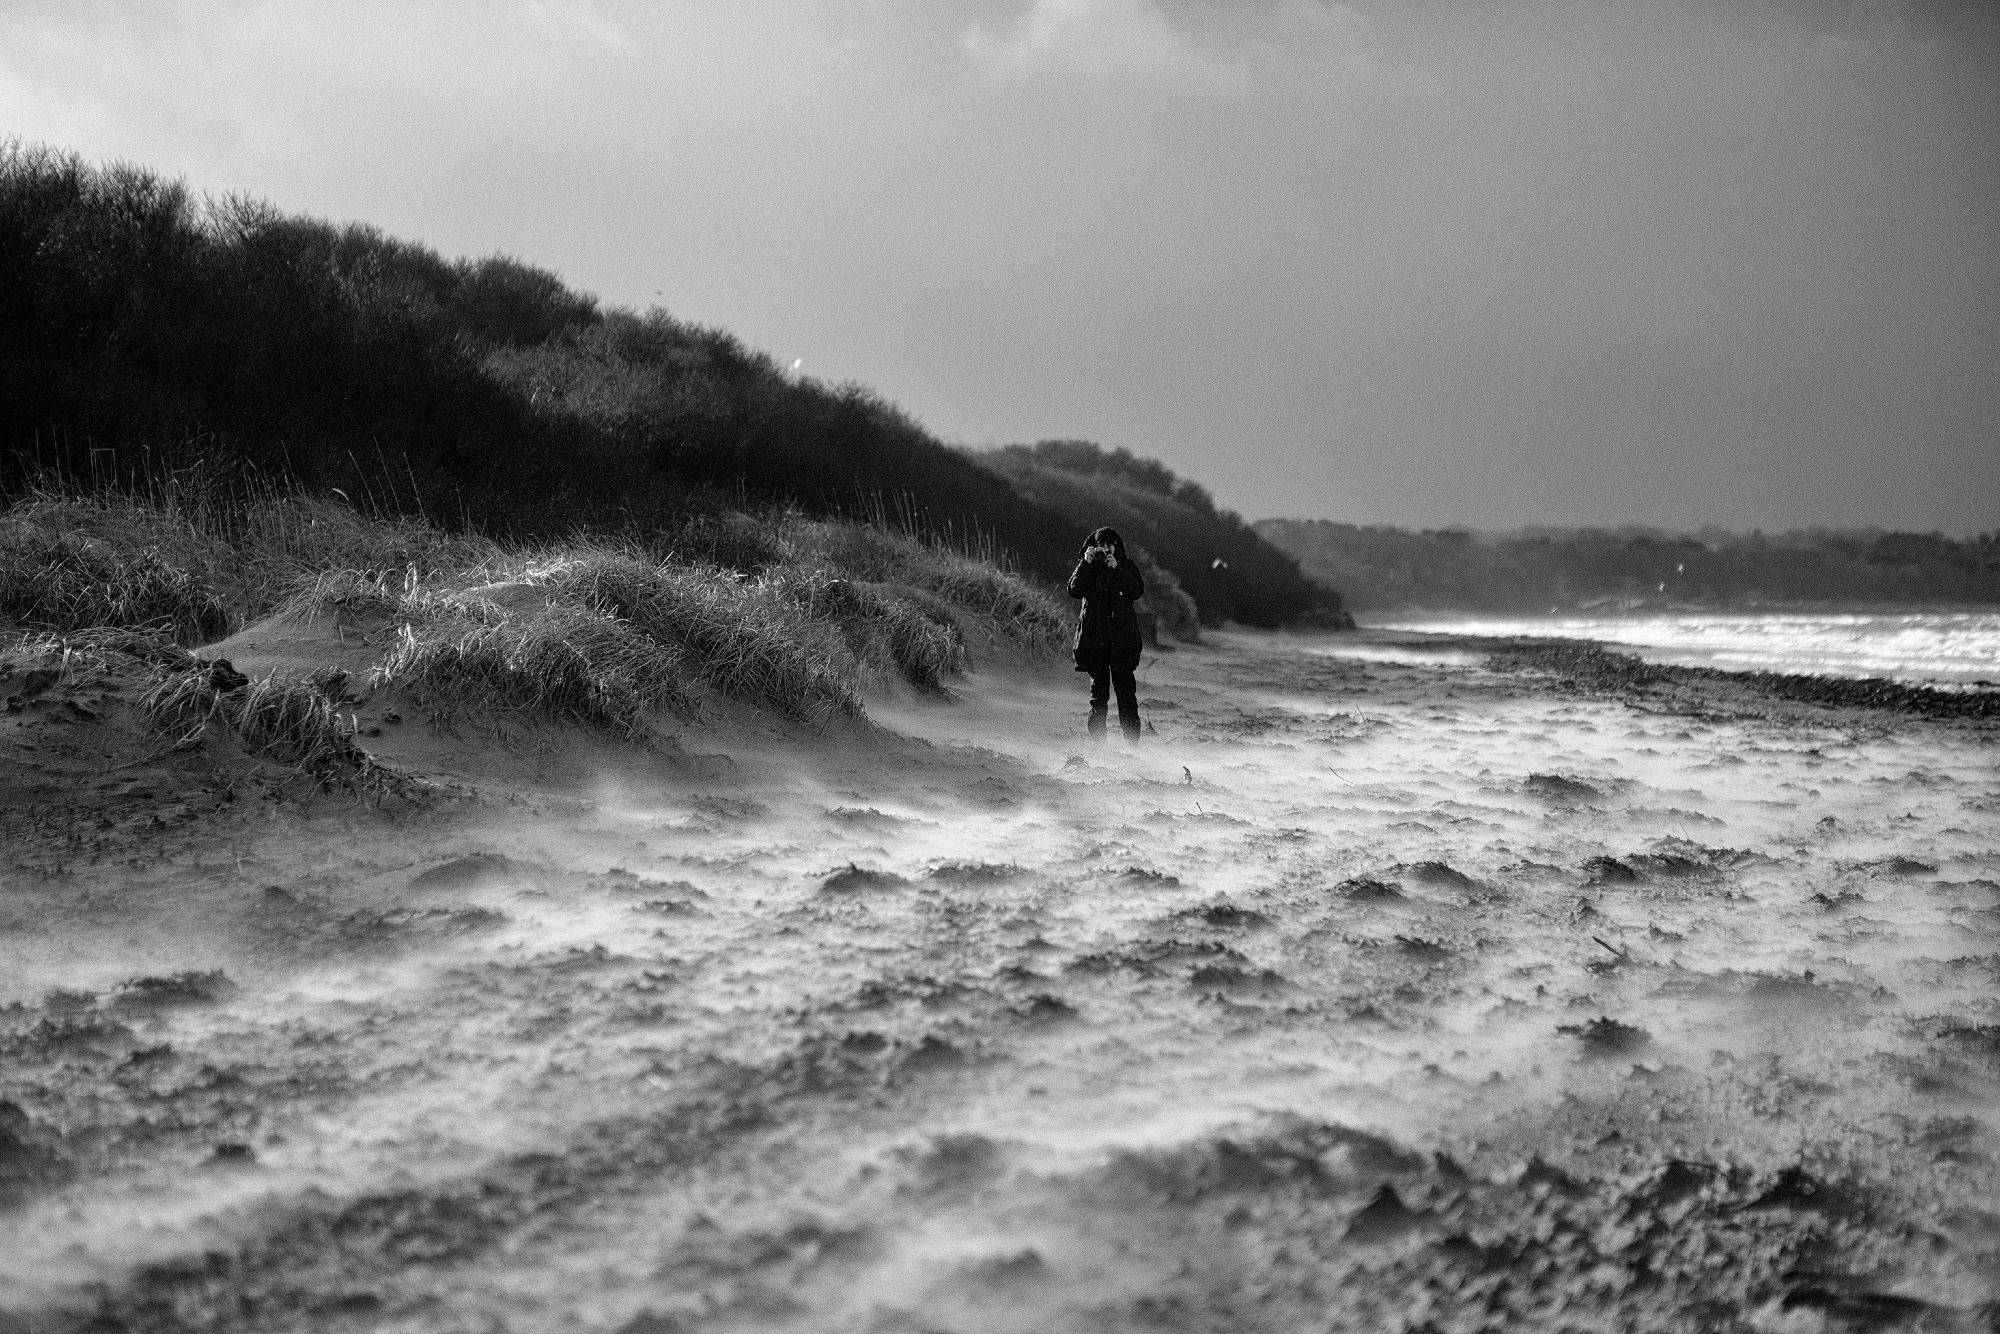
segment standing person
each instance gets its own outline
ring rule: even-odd
[[[1135,563],[1128,558],[1122,536],[1114,529],[1102,526],[1087,537],[1067,586],[1069,596],[1083,600],[1082,612],[1074,646],[1075,669],[1091,676],[1091,709],[1087,726],[1092,736],[1101,740],[1106,732],[1108,700],[1115,689],[1121,729],[1127,741],[1138,742],[1141,732],[1134,673],[1141,657],[1142,641],[1133,603],[1143,596],[1146,587]]]

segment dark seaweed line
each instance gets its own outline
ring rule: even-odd
[[[2000,719],[2000,690],[1949,691],[1879,678],[1850,678],[1757,671],[1735,672],[1715,668],[1656,665],[1584,640],[1490,640],[1489,668],[1507,672],[1549,671],[1586,687],[1614,693],[1657,686],[1733,686],[1778,699],[1836,707],[1865,708],[1943,718]]]

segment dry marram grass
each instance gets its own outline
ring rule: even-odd
[[[765,579],[753,582],[713,566],[653,565],[617,551],[585,548],[560,562],[546,576],[551,589],[621,618],[655,640],[680,646],[700,680],[725,694],[764,705],[783,716],[816,725],[864,712],[851,674],[831,651],[830,637],[784,597],[778,587]]]
[[[366,761],[339,718],[337,677],[284,681],[268,676],[230,690],[219,689],[212,664],[201,663],[165,674],[143,699],[141,706],[153,728],[177,743],[194,743],[215,723],[234,735],[249,752],[324,778],[336,772],[365,767]]]
[[[446,724],[473,715],[523,710],[546,718],[596,725],[629,737],[643,736],[647,711],[658,708],[686,717],[693,709],[677,653],[617,619],[585,608],[552,605],[531,613],[490,621],[469,613],[435,614],[420,623],[401,626],[394,646],[376,670],[373,683],[404,688]]]
[[[1046,589],[932,540],[853,522],[806,520],[795,514],[697,516],[647,542],[584,537],[563,546],[511,553],[480,537],[447,534],[417,519],[367,517],[344,503],[274,490],[228,508],[164,493],[150,498],[40,493],[0,513],[0,618],[61,635],[67,650],[134,653],[166,673],[147,699],[148,716],[169,735],[192,735],[219,721],[257,754],[311,768],[360,754],[340,731],[336,699],[309,684],[266,681],[222,692],[185,649],[270,613],[303,625],[331,619],[338,632],[396,626],[395,642],[370,676],[371,684],[406,689],[442,721],[521,712],[642,737],[653,713],[689,718],[709,690],[816,728],[864,714],[863,692],[896,681],[936,694],[968,669],[971,642],[1009,645],[1038,657],[1066,642],[1069,618]]]
[[[59,516],[31,511],[0,516],[0,615],[20,625],[61,632],[107,627],[160,630],[181,643],[199,644],[227,633],[229,616],[222,600],[200,577],[177,564],[159,547],[116,544],[49,520]]]

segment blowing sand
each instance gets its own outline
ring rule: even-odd
[[[871,703],[874,722],[817,739],[746,716],[716,717],[649,758],[528,731],[455,740],[372,712],[357,719],[438,783],[421,801],[275,800],[253,771],[92,745],[119,705],[83,684],[0,721],[7,805],[0,940],[0,1330],[1180,1331],[1385,1329],[1992,1330],[2000,1318],[2000,723],[1774,700],[1712,680],[1651,693],[1490,666],[1485,645],[1382,634],[1309,638],[1226,635],[1143,666],[1144,745],[1093,747],[1082,732],[1082,677],[1055,669],[978,674],[954,702]]]

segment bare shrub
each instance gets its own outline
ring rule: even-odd
[[[1158,564],[1145,549],[1134,544],[1128,548],[1145,581],[1146,591],[1142,602],[1157,616],[1157,624],[1168,630],[1175,638],[1187,643],[1200,643],[1199,609],[1173,572]]]

